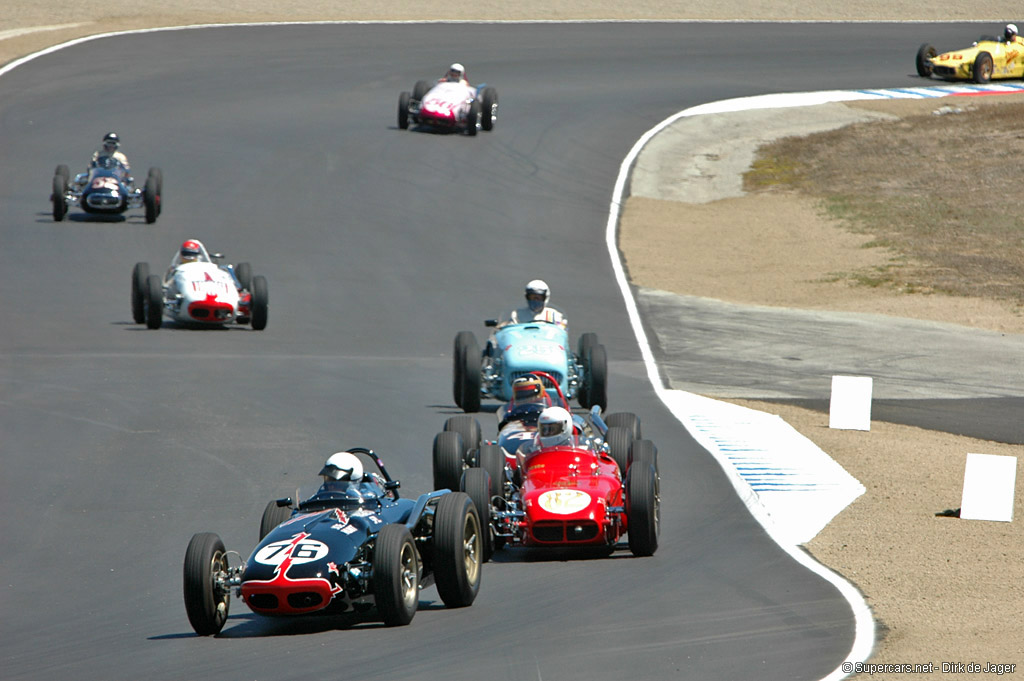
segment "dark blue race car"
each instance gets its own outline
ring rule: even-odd
[[[331,456],[324,468],[325,482],[315,494],[296,505],[290,498],[269,502],[262,517],[259,544],[242,564],[237,553],[226,551],[222,540],[214,533],[198,533],[190,540],[184,563],[184,600],[189,621],[198,635],[217,635],[226,623],[232,590],[256,613],[279,616],[370,611],[374,606],[387,626],[409,624],[417,609],[420,590],[434,584],[447,608],[471,606],[479,590],[483,557],[483,527],[474,504],[465,493],[444,490],[427,493],[414,500],[399,497],[399,483],[390,478],[381,460],[370,449],[356,448]],[[360,459],[357,475],[350,472],[336,480],[329,475],[333,462],[349,456]]]
[[[109,216],[120,215],[132,208],[144,207],[145,221],[149,224],[154,223],[162,210],[162,195],[163,177],[160,168],[150,168],[144,187],[137,188],[128,169],[114,156],[104,155],[92,160],[87,172],[78,174],[72,180],[67,165],[58,165],[53,176],[51,199],[54,221],[63,221],[67,214],[69,205],[78,205],[85,213]]]

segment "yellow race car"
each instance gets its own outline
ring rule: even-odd
[[[926,43],[919,48],[916,59],[916,67],[918,75],[926,78],[933,76],[946,80],[970,80],[976,83],[986,83],[993,79],[1024,78],[1024,40],[1014,34],[1008,40],[991,36],[983,36],[971,46],[966,48],[939,54],[933,46]]]

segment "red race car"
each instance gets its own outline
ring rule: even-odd
[[[602,417],[598,406],[591,409],[589,421],[570,415],[556,382],[549,378],[544,381],[555,407],[546,407],[535,419],[532,429],[519,432],[537,432],[537,438],[511,453],[496,442],[483,441],[473,450],[473,432],[466,433],[470,443],[464,446],[461,422],[449,430],[463,446],[462,458],[468,465],[461,477],[460,486],[476,504],[482,520],[487,519],[491,532],[485,537],[484,560],[506,544],[533,547],[603,547],[611,551],[625,534],[631,552],[637,556],[652,556],[657,549],[660,526],[660,485],[656,449],[652,441],[641,439],[639,419],[633,414],[615,414],[608,418],[618,424],[610,426]],[[558,414],[563,414],[565,432],[547,438],[546,423]],[[504,414],[515,413],[515,399]],[[438,461],[435,439],[435,477]]]

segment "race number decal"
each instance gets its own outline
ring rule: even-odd
[[[109,177],[95,177],[91,185],[93,189],[103,189],[115,191],[119,189],[119,183],[115,178]]]
[[[548,344],[524,344],[517,347],[517,351],[520,355],[540,357],[550,355],[557,354],[555,347]]]
[[[550,513],[562,515],[568,515],[582,511],[590,505],[591,501],[590,495],[580,490],[562,489],[546,491],[538,497],[538,502],[541,508]]]
[[[292,564],[300,564],[315,561],[326,557],[329,551],[327,545],[317,540],[305,539],[295,542],[294,539],[273,542],[260,549],[254,557],[255,561],[262,564],[277,566],[282,564],[286,559],[291,558]]]

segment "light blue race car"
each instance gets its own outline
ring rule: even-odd
[[[512,400],[512,381],[535,371],[545,372],[558,381],[560,389],[567,399],[576,398],[581,406],[587,409],[595,405],[607,408],[607,353],[593,332],[580,335],[576,353],[572,352],[567,331],[557,324],[536,321],[527,323],[505,325],[498,329],[483,354],[473,332],[459,331],[454,342],[453,394],[456,404],[466,412],[479,412],[482,395],[502,401]],[[498,326],[497,320],[486,320],[486,326],[494,328]]]

